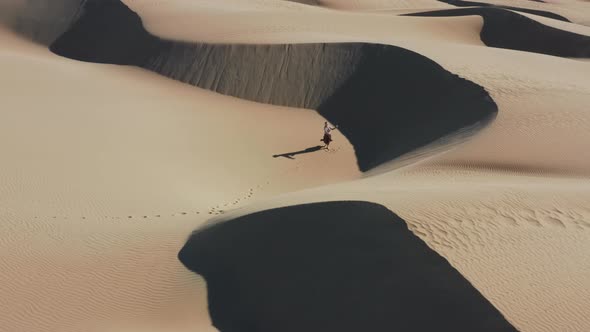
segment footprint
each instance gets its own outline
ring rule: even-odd
[[[544,219],[554,226],[558,226],[564,228],[566,227],[564,223],[559,219],[551,216],[546,216]]]
[[[514,218],[510,216],[504,215],[500,215],[499,218],[504,221],[513,226],[517,226],[518,224],[518,223],[515,218]]]
[[[541,227],[542,225],[537,219],[533,217],[528,217],[528,216],[524,218],[532,225],[537,227]]]

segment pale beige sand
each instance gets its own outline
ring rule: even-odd
[[[528,17],[541,23],[545,25],[579,34],[590,36],[590,25],[584,25],[568,22],[553,19],[537,15],[521,12],[516,12],[522,15]]]
[[[262,209],[317,201],[362,199],[383,204],[407,221],[412,231],[443,256],[483,293],[519,331],[589,331],[590,323],[587,319],[590,277],[590,259],[587,254],[590,249],[590,184],[588,180],[517,174],[495,170],[486,171],[428,167],[413,167],[350,183],[330,186],[301,192],[247,207],[223,217],[228,218]]]
[[[584,62],[532,53],[485,47],[479,37],[482,21],[480,16],[437,18],[398,17],[387,15],[340,13],[333,12],[324,16],[333,15],[335,22],[340,15],[357,18],[362,24],[348,24],[339,28],[346,33],[332,34],[338,38],[353,36],[343,41],[357,41],[355,34],[370,36],[372,41],[404,47],[424,55],[436,61],[448,69],[487,88],[501,109],[497,120],[491,126],[495,129],[487,130],[462,149],[441,159],[438,163],[482,167],[490,166],[538,172],[564,172],[570,174],[590,174],[590,150],[583,148],[590,139],[589,123],[590,119],[586,107],[590,85],[590,67]],[[139,2],[130,2],[131,7],[137,10],[144,17],[146,26],[154,33],[167,37],[172,24],[161,25],[162,19],[157,16],[157,7]],[[278,42],[286,37],[281,29],[273,34],[268,21],[256,20],[257,31],[269,31],[269,35],[257,34],[254,41],[251,34],[244,34],[240,42]],[[182,20],[192,16],[191,7],[179,0],[177,6],[173,6],[175,20]],[[225,12],[225,21],[237,22],[243,13]],[[298,32],[301,37],[307,37],[310,42],[316,41],[317,35]],[[241,36],[233,24],[227,25],[228,29],[236,29],[232,34],[234,40]],[[197,35],[190,36],[180,33],[184,40],[200,40]],[[314,29],[313,25],[305,24],[305,29]],[[202,7],[196,15],[205,15]],[[398,24],[406,29],[393,29]],[[313,12],[316,7],[304,6]],[[265,11],[271,10],[267,3]],[[198,31],[195,27],[189,31]]]
[[[374,41],[405,47],[435,60],[449,70],[486,87],[501,108],[497,119],[477,136],[446,153],[400,169],[358,179],[353,150],[341,135],[335,136],[335,151],[298,155],[295,160],[271,157],[275,154],[294,151],[317,145],[323,120],[315,112],[257,104],[218,95],[176,83],[138,69],[82,63],[59,58],[44,49],[22,41],[5,31],[0,34],[0,57],[2,98],[0,140],[3,165],[0,172],[0,298],[12,300],[0,302],[0,331],[213,331],[207,314],[204,282],[183,268],[175,256],[189,232],[223,209],[225,218],[265,208],[305,202],[342,199],[369,200],[386,205],[408,222],[412,230],[464,274],[520,331],[589,331],[590,275],[590,155],[586,144],[590,141],[590,63],[549,56],[486,47],[479,39],[481,17],[433,18],[397,17],[386,14],[340,12],[309,6],[266,1],[234,1],[163,0],[159,2],[126,0],[129,6],[140,13],[152,33],[185,41],[254,42]],[[406,1],[391,1],[386,4],[403,9]]]
[[[3,166],[0,175],[0,270],[0,297],[10,301],[0,301],[0,331],[203,331],[208,322],[203,285],[177,262],[176,255],[190,231],[219,211],[233,208],[269,194],[359,177],[352,147],[338,132],[334,133],[333,151],[294,156],[295,160],[271,157],[275,154],[301,150],[321,143],[323,119],[313,111],[296,110],[252,103],[199,90],[138,69],[78,62],[63,59],[2,31],[0,41],[4,47],[0,53],[2,104],[0,130]]]
[[[437,8],[441,9],[448,8],[452,8],[453,6],[434,0],[321,0],[319,1],[322,6],[348,10],[361,10],[384,9],[399,9],[410,8],[414,9],[419,8]]]
[[[71,23],[77,19],[81,12],[81,4],[86,0],[2,0],[0,3],[0,24],[5,26],[19,33],[27,38],[46,45],[50,44],[60,35],[67,30]]]
[[[146,29],[153,34],[169,39],[219,43],[262,43],[279,44],[287,42],[292,43],[360,41],[365,42],[380,42],[384,40],[395,40],[400,43],[415,40],[422,40],[434,43],[471,43],[482,44],[479,38],[482,21],[480,16],[441,18],[436,19],[419,17],[393,17],[389,14],[371,13],[360,14],[349,12],[339,11],[284,1],[274,1],[252,0],[248,1],[228,0],[185,1],[167,0],[158,2],[146,1],[122,0],[129,8],[140,14]],[[351,20],[357,23],[351,25]]]
[[[542,0],[545,2],[540,2],[529,0],[474,0],[475,2],[479,2],[499,5],[516,7],[548,11],[565,17],[575,23],[582,24],[587,26],[590,25],[590,15],[587,14],[590,10],[590,2],[577,0]]]

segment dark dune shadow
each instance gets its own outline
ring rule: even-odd
[[[433,142],[420,147],[402,155],[393,161],[375,167],[364,173],[367,176],[372,176],[380,174],[409,165],[416,162],[449,150],[469,140],[496,119],[497,113],[493,113],[488,117],[472,125],[464,127],[440,138]]]
[[[472,125],[496,112],[498,107],[482,87],[449,72],[431,60],[419,54],[393,46],[363,43],[326,43],[282,45],[229,45],[186,43],[163,40],[149,34],[143,27],[140,17],[119,1],[105,0],[91,3],[80,20],[51,46],[51,50],[60,55],[84,61],[131,65],[136,65],[180,81],[231,96],[270,104],[315,109],[332,123],[340,125],[340,130],[354,146],[359,168],[365,171],[466,126]]]
[[[470,1],[456,0],[438,0],[442,2],[459,7],[482,7],[501,8],[506,9],[523,12],[546,17],[554,19],[563,21],[570,22],[567,18],[557,14],[547,11],[518,7],[511,6],[497,5],[486,3]],[[542,1],[535,1],[538,2],[544,2]]]
[[[502,9],[494,8],[468,8],[464,9],[453,9],[407,14],[407,16],[455,16],[476,15],[483,16],[484,24],[480,35],[482,41],[488,46],[509,49],[546,54],[555,56],[581,58],[590,57],[590,37],[562,30],[545,25],[522,15]]]
[[[151,54],[158,51],[159,44],[163,41],[147,32],[143,27],[141,19],[119,0],[86,0],[83,13],[78,21],[73,24],[69,29],[50,45],[50,50],[59,55],[78,60],[90,62],[126,65],[140,65],[146,61]]]
[[[319,145],[317,146],[311,147],[301,150],[293,152],[288,152],[286,153],[273,155],[273,158],[282,157],[284,157],[290,159],[295,159],[294,156],[297,155],[315,152],[321,150],[323,146]]]
[[[367,171],[379,165],[432,142],[450,133],[483,120],[496,113],[498,107],[489,95],[481,86],[461,78],[449,72],[433,61],[408,50],[391,46],[367,44],[363,48],[363,56],[356,72],[317,108],[318,112],[331,122],[339,125],[340,130],[353,145],[361,171]]]
[[[264,211],[216,224],[195,232],[179,253],[178,258],[190,270],[205,277],[207,284],[210,315],[215,326],[222,332],[297,332],[422,331],[485,332],[516,331],[502,315],[457,271],[444,259],[408,230],[404,221],[383,206],[371,203],[354,201],[307,204]]]
[[[300,3],[310,5],[321,6],[321,0],[287,0],[287,1]]]

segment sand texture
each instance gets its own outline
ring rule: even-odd
[[[0,331],[52,332],[325,331],[520,331],[531,332],[590,331],[590,122],[589,1],[481,1],[477,4],[454,1],[354,0],[286,1],[272,0],[178,0],[30,1],[10,0],[0,3],[0,151]],[[321,148],[324,120],[338,126],[329,151]]]

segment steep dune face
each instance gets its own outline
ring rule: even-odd
[[[320,0],[286,0],[288,1],[300,3],[304,4],[313,5],[320,5],[322,4]]]
[[[469,105],[477,109],[488,92],[500,109],[492,122],[477,134],[439,155],[427,150],[418,162],[403,166],[388,163],[373,172],[359,173],[353,146],[336,130],[330,152],[317,147],[326,113],[251,102],[180,83],[142,68],[73,61],[0,30],[0,139],[0,298],[11,301],[0,301],[0,331],[58,332],[102,331],[215,332],[210,319],[271,325],[280,323],[250,309],[277,310],[294,304],[298,296],[307,295],[344,311],[330,315],[340,322],[364,323],[359,315],[381,318],[388,331],[398,329],[385,307],[372,308],[373,300],[389,301],[407,315],[397,321],[427,325],[429,318],[478,331],[487,317],[509,330],[508,322],[522,332],[590,331],[590,149],[590,62],[484,45],[479,37],[485,20],[479,14],[460,17],[403,17],[396,14],[451,7],[436,0],[324,0],[319,7],[284,1],[254,0],[124,0],[153,36],[147,36],[142,28],[110,29],[98,19],[92,23],[110,33],[102,36],[72,31],[84,49],[65,44],[71,54],[155,66],[182,80],[200,82],[210,89],[227,89],[226,82],[246,80],[254,84],[271,73],[245,72],[234,52],[268,71],[279,70],[277,50],[302,42],[301,48],[285,50],[284,62],[299,69],[320,62],[338,72],[304,73],[318,82],[343,79],[317,110],[350,111],[341,122],[355,122],[346,135],[390,152],[405,146],[413,140],[397,123],[398,110],[428,111],[407,114],[424,131],[443,127],[449,108],[437,115],[438,101],[464,116]],[[577,22],[588,21],[588,2],[562,0],[550,3],[513,0],[492,0],[487,2],[552,11]],[[193,253],[199,271],[217,283],[212,289],[178,254],[194,229],[221,220],[211,242],[197,242],[197,249],[230,248]],[[585,35],[588,27],[528,14],[536,22]],[[315,271],[330,278],[317,284],[334,292],[334,297],[297,286],[314,284],[301,271]],[[300,312],[283,311],[291,326],[310,326],[300,319],[313,315],[305,305]],[[224,78],[213,56],[196,57],[194,49],[221,56],[234,76]],[[275,210],[270,209],[335,200],[356,203],[309,209],[304,206]],[[454,280],[453,297],[439,296],[444,280]],[[202,59],[217,72],[191,75]],[[348,288],[368,305],[359,309],[345,294]],[[277,86],[306,90],[277,75]],[[211,270],[211,266],[240,267],[240,274]],[[85,34],[107,49],[86,48]],[[268,65],[251,59],[257,54],[274,56]],[[269,90],[235,92],[276,98]],[[290,257],[275,264],[274,246]],[[349,281],[343,292],[329,286],[343,280]],[[231,286],[237,286],[249,294],[237,299]],[[130,14],[112,11],[113,24]],[[286,93],[277,95],[288,103],[306,98],[289,98]],[[291,54],[312,59],[287,62]],[[288,277],[259,282],[287,271]],[[383,104],[374,104],[387,94],[395,96]],[[346,262],[361,266],[352,275]],[[398,262],[403,269],[393,271],[389,262]],[[93,11],[100,11],[105,2],[97,1]],[[340,61],[335,49],[349,54]],[[231,249],[233,243],[243,244],[244,250]],[[237,312],[223,311],[227,308],[247,308]],[[287,233],[281,221],[296,231]],[[411,308],[398,301],[402,294]],[[172,54],[180,64],[167,62]],[[253,43],[267,46],[227,45]],[[160,54],[164,42],[171,47]],[[425,280],[429,288],[415,286]],[[177,67],[190,73],[184,78]]]
[[[410,1],[406,0],[319,0],[320,4],[327,7],[350,10],[364,10],[387,9],[424,8],[449,8],[450,6],[436,0],[414,0]]]
[[[408,230],[404,221],[385,207],[368,202],[344,201],[309,204],[264,211],[218,223],[195,232],[179,253],[179,258],[187,268],[205,277],[208,287],[209,308],[214,325],[221,331],[254,331],[263,332],[286,331],[308,331],[313,332],[336,331],[350,332],[363,331],[487,331],[491,332],[516,331],[502,315],[446,261]]]
[[[434,62],[413,52],[390,46],[369,46],[358,71],[318,108],[318,112],[335,123],[341,124],[341,130],[354,146],[361,171],[366,171],[400,156],[464,127],[477,125],[481,126],[495,116],[498,107],[482,87],[450,73]],[[428,95],[422,92],[429,91]]]
[[[212,10],[209,3],[197,8],[182,1],[176,0],[169,7],[155,8],[148,2],[131,2],[133,8],[139,11],[145,24],[160,36],[175,36],[179,39],[203,37],[220,29],[222,33],[214,35],[224,41],[233,40],[249,43],[253,41],[277,43],[282,40],[341,40],[344,33],[351,41],[359,38],[355,33],[362,33],[366,38],[387,44],[399,45],[432,59],[446,68],[486,88],[499,105],[500,113],[491,130],[487,130],[459,150],[447,155],[454,165],[485,165],[489,163],[512,169],[538,169],[542,172],[566,172],[570,174],[586,174],[589,161],[587,150],[578,148],[588,138],[589,132],[585,129],[586,115],[584,107],[588,89],[587,75],[589,67],[581,62],[542,55],[487,47],[481,43],[480,34],[483,20],[471,16],[454,18],[403,17],[357,13],[335,14],[325,11],[318,13],[313,6],[302,13],[299,9],[286,13],[271,6],[262,6],[257,2],[238,12],[230,11],[219,13],[218,8],[224,4],[217,2]],[[349,24],[345,26],[326,24],[329,29],[321,30],[316,24],[320,17],[332,24],[342,18],[359,23],[362,29]],[[210,11],[216,19],[214,23],[207,21],[207,28],[195,35],[192,31],[199,31],[197,22],[204,20]],[[571,144],[565,146],[551,137],[566,137],[572,140]],[[294,22],[309,16],[304,29]],[[171,17],[184,28],[173,28]],[[272,15],[272,22],[255,17]],[[281,24],[277,25],[274,19],[276,13],[281,19]],[[563,118],[564,109],[570,116]],[[565,22],[552,20],[562,26]],[[233,22],[237,22],[239,28],[234,28]],[[438,34],[426,33],[435,30]],[[479,148],[480,144],[485,145],[485,149]],[[196,16],[198,20],[188,20]],[[287,23],[282,24],[284,16]],[[571,117],[579,120],[570,121]]]
[[[85,0],[4,0],[0,2],[0,24],[3,24],[18,33],[37,42],[45,45],[49,45],[68,29],[71,24],[77,20],[81,13]]]
[[[496,8],[468,8],[470,9],[446,10],[407,14],[411,16],[444,16],[481,15],[484,19],[484,24],[481,33],[481,39],[488,46],[566,57],[572,57],[579,58],[590,57],[590,36],[573,33],[548,26],[529,18],[510,11]]]
[[[448,4],[461,7],[476,7],[481,6],[485,7],[500,8],[523,12],[536,15],[550,18],[563,21],[570,22],[567,18],[557,14],[542,10],[510,6],[496,5],[491,4],[482,2],[478,2],[457,0],[439,0],[442,2],[448,3]]]
[[[506,170],[451,167],[442,167],[426,162],[421,164],[357,181],[308,190],[254,204],[225,215],[223,220],[231,220],[259,211],[294,205],[335,200],[345,201],[362,199],[384,205],[406,221],[410,230],[438,252],[465,276],[519,331],[544,332],[562,331],[565,327],[573,331],[588,331],[590,323],[586,318],[590,291],[587,286],[590,282],[590,260],[587,253],[590,248],[590,184],[587,178],[562,178],[558,175],[547,175]],[[476,148],[484,153],[497,153],[481,143]]]
[[[0,95],[2,99],[0,110],[0,149],[3,158],[0,179],[0,299],[0,318],[0,332],[156,331],[169,332],[213,331],[207,311],[206,286],[202,279],[184,268],[176,256],[190,232],[211,217],[275,194],[360,177],[352,146],[335,130],[332,151],[318,151],[289,158],[272,158],[273,155],[318,145],[324,119],[313,111],[259,104],[219,95],[167,79],[138,68],[85,63],[58,57],[39,45],[34,45],[0,29]]]
[[[440,53],[434,58],[451,70],[458,72],[486,88],[497,103],[499,110],[498,115],[494,122],[477,136],[467,142],[460,148],[441,156],[432,162],[447,165],[504,171],[521,172],[532,174],[552,174],[556,176],[567,176],[574,175],[586,177],[590,174],[590,151],[582,147],[590,140],[590,133],[587,129],[590,119],[590,114],[586,106],[589,97],[590,83],[587,78],[590,73],[590,67],[584,62],[550,56],[492,48],[479,48],[466,50],[465,56],[460,55],[460,50],[456,53]],[[431,47],[425,45],[423,52],[428,53],[437,51]]]
[[[590,19],[587,14],[590,9],[590,3],[586,1],[572,0],[548,1],[520,0],[480,0],[476,2],[472,1],[452,0],[439,0],[445,3],[452,4],[456,6],[495,6],[543,16],[546,13],[551,13],[551,17],[557,15],[579,24],[590,25]],[[560,19],[556,17],[554,19]]]
[[[160,40],[145,31],[138,16],[120,2],[103,3],[97,10],[88,10],[84,16],[52,45],[51,50],[63,56],[86,61],[137,65],[171,78],[220,93],[254,101],[285,106],[315,109],[333,123],[340,125],[340,129],[354,145],[360,170],[366,171],[461,128],[486,120],[498,109],[483,88],[450,73],[432,61],[418,54],[394,46],[356,43],[305,44],[289,45],[228,45],[192,44]],[[424,89],[429,91],[427,98],[419,93]]]

